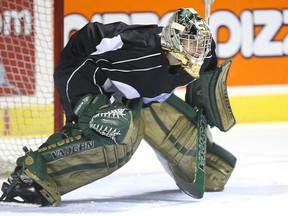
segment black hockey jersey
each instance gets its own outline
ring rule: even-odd
[[[195,80],[179,66],[171,67],[161,46],[159,33],[160,35],[162,28],[156,25],[129,25],[119,22],[104,25],[97,22],[88,24],[78,31],[72,36],[62,52],[60,60],[54,74],[54,79],[56,87],[60,95],[66,116],[68,120],[72,120],[74,115],[72,109],[80,98],[84,95],[90,93],[101,93],[108,94],[116,92],[126,98],[130,99],[142,97],[145,104],[153,102],[163,102],[171,95],[176,88],[187,85]]]

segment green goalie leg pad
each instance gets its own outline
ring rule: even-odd
[[[138,147],[143,137],[143,126],[139,117],[138,126],[129,131],[130,137],[125,140],[125,145],[111,145],[110,141],[106,145],[107,138],[95,140],[89,140],[82,135],[78,135],[74,137],[70,137],[51,144],[43,146],[36,151],[31,153],[24,157],[19,158],[17,164],[26,167],[25,173],[41,186],[46,189],[46,193],[50,203],[54,205],[59,205],[61,201],[60,196],[108,175],[119,169],[129,161]],[[57,199],[53,201],[52,198]]]
[[[198,130],[194,122],[196,114],[194,110],[182,100],[173,95],[167,102],[153,104],[149,107],[142,110],[142,116],[145,126],[146,124],[144,138],[155,151],[160,161],[167,172],[174,178],[174,174],[191,183],[194,180],[195,174],[197,131]],[[205,184],[205,191],[218,191],[223,190],[224,187],[231,175],[235,166],[236,158],[231,153],[207,139],[206,163]]]
[[[66,124],[63,129],[50,136],[43,145],[40,146],[37,151],[26,151],[26,155],[17,160],[17,166],[25,168],[25,174],[41,186],[39,191],[51,205],[58,206],[61,202],[61,196],[69,192],[109,175],[123,166],[129,161],[138,147],[144,135],[144,127],[140,115],[142,104],[142,100],[134,100],[124,103],[131,111],[131,120],[128,131],[123,138],[123,142],[119,145],[109,138],[101,135],[92,135],[93,139],[86,137],[79,125],[70,123]],[[84,107],[80,107],[79,111],[85,111]],[[104,100],[98,100],[102,103]]]
[[[47,174],[56,184],[61,195],[65,194],[76,189],[106,176],[117,170],[129,161],[138,147],[144,135],[144,130],[140,113],[143,101],[137,100],[129,101],[125,104],[131,111],[131,117],[132,116],[129,128],[121,144],[117,145],[113,140],[94,131],[90,131],[90,137],[86,136],[82,129],[83,128],[84,120],[82,123],[82,128],[74,125],[68,133],[66,128],[65,137],[58,135],[53,135],[49,138],[49,142],[41,146],[37,151],[46,162],[47,170]],[[84,112],[85,118],[90,112],[91,119],[94,114],[91,110],[91,106],[89,103],[88,109],[84,107],[80,107],[80,111]],[[99,97],[93,97],[93,100],[88,100],[92,103],[96,102],[94,106],[98,106],[97,101],[103,105],[103,101],[101,96]]]

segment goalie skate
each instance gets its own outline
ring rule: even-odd
[[[43,191],[43,189],[24,173],[23,169],[16,167],[16,168],[12,173],[8,179],[8,183],[4,182],[1,189],[3,193],[0,199],[1,202],[7,202],[26,203],[39,205],[44,206],[50,205],[50,203],[43,196],[40,191]]]

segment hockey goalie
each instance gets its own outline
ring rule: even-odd
[[[3,183],[1,201],[6,202],[20,202],[56,206],[60,205],[62,195],[109,175],[123,166],[130,160],[143,138],[154,149],[161,163],[180,189],[188,195],[195,198],[202,198],[204,191],[222,191],[233,172],[236,162],[234,155],[215,143],[209,128],[216,127],[225,133],[236,123],[229,101],[226,82],[231,63],[230,59],[218,66],[214,42],[208,25],[193,8],[181,8],[173,13],[166,26],[162,27],[155,25],[128,25],[121,22],[106,24],[95,22],[89,23],[73,35],[63,50],[60,60],[54,72],[55,85],[60,95],[66,118],[65,126],[59,131],[53,134],[33,152],[27,147],[23,156],[17,159],[15,167],[7,181]],[[185,99],[180,99],[173,92],[179,87],[186,87]]]

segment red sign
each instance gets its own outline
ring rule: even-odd
[[[33,23],[34,18],[33,11],[33,1],[29,0],[17,0],[13,1],[9,0],[1,0],[0,5],[0,88],[0,96],[7,95],[32,95],[35,91],[35,47]]]

